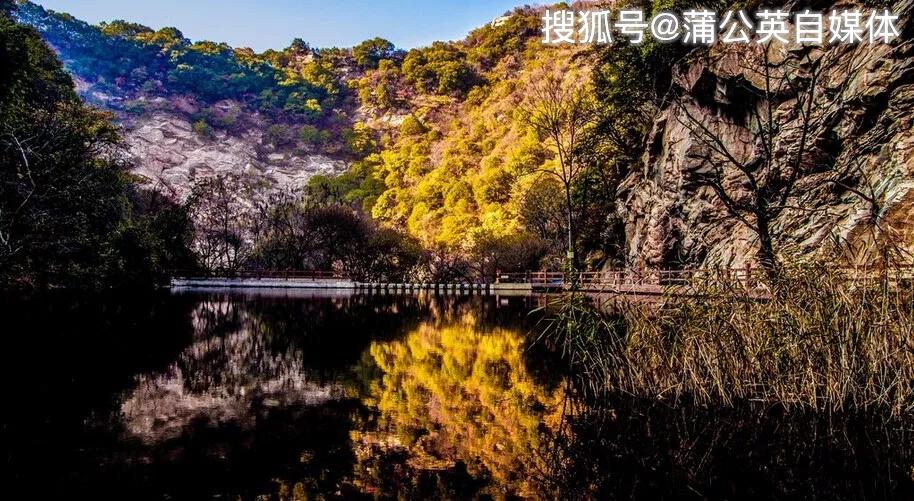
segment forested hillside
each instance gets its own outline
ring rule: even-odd
[[[24,2],[16,15],[21,22],[35,26],[58,52],[86,100],[116,112],[135,158],[134,171],[184,197],[209,175],[237,176],[284,191],[305,189],[318,203],[351,205],[387,225],[407,229],[441,266],[463,276],[539,267],[543,257],[560,267],[568,224],[560,180],[551,174],[556,155],[527,121],[537,80],[568,82],[574,93],[587,93],[594,56],[575,49],[547,47],[540,43],[540,9],[519,8],[497,22],[477,29],[465,39],[402,52],[383,39],[371,39],[350,49],[317,49],[297,39],[286,50],[261,53],[212,42],[190,42],[175,27],[155,30],[122,20],[91,26],[65,14],[49,12],[34,4]],[[615,176],[609,179],[590,170],[584,191],[576,184],[574,196],[589,207],[582,221],[584,245],[600,262],[619,249],[612,221]],[[344,161],[348,168],[300,168],[299,158],[316,156]],[[180,170],[169,164],[171,154],[180,155]],[[188,140],[188,123],[197,137]],[[187,142],[201,143],[189,153]],[[253,149],[244,147],[253,136]]]
[[[87,99],[119,111],[141,114],[155,97],[185,95],[197,100],[200,109],[194,117],[201,127],[232,128],[239,116],[217,116],[212,106],[222,100],[237,100],[244,104],[247,112],[259,112],[278,122],[285,117],[315,124],[341,136],[342,130],[333,128],[347,123],[345,108],[352,108],[341,79],[343,74],[353,68],[347,52],[338,50],[313,51],[304,41],[296,40],[285,50],[256,54],[249,49],[234,49],[225,44],[207,41],[191,42],[176,27],[157,30],[122,20],[91,26],[66,14],[47,11],[27,1],[19,6],[15,15],[22,22],[36,27],[61,56],[66,68],[83,82],[82,93]]]
[[[297,39],[286,49],[261,53],[207,41],[191,42],[176,28],[153,29],[121,20],[95,26],[21,2],[15,18],[36,28],[59,54],[85,100],[117,113],[133,171],[179,202],[198,200],[204,191],[236,198],[212,205],[240,210],[215,248],[234,250],[203,260],[217,267],[274,267],[298,269],[319,266],[354,269],[331,255],[302,258],[284,238],[309,240],[304,230],[278,236],[276,227],[296,225],[267,207],[281,194],[282,207],[347,209],[370,227],[392,231],[387,242],[405,253],[397,273],[491,279],[497,272],[575,265],[580,268],[775,265],[781,260],[830,255],[854,261],[885,252],[884,243],[903,244],[911,239],[897,227],[909,205],[910,159],[905,150],[888,155],[888,144],[906,144],[909,118],[910,0],[889,6],[901,16],[899,39],[872,49],[867,45],[815,47],[784,44],[697,47],[653,41],[634,46],[620,37],[607,46],[549,46],[541,43],[541,8],[521,7],[457,40],[404,51],[377,37],[350,48],[314,48]],[[641,2],[647,13],[688,9],[694,2]],[[758,75],[781,74],[777,90]],[[267,229],[258,214],[270,214],[274,225]],[[733,148],[730,165],[719,159]],[[727,2],[712,6],[726,12]]]

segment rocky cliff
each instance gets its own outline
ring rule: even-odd
[[[769,55],[773,73],[786,70],[792,75],[776,91],[750,63],[759,53],[756,46],[718,44],[677,65],[671,97],[657,115],[647,141],[642,168],[630,173],[622,184],[628,263],[636,267],[667,267],[698,264],[730,266],[754,265],[760,242],[758,232],[740,220],[707,179],[715,164],[710,158],[723,152],[734,155],[734,162],[720,162],[721,176],[716,186],[729,194],[736,203],[751,203],[754,193],[749,175],[798,153],[801,144],[806,145],[794,180],[782,180],[776,188],[787,192],[782,209],[770,223],[774,248],[782,260],[839,254],[850,261],[873,258],[886,248],[904,254],[914,249],[914,87],[914,28],[911,0],[902,0],[889,8],[901,17],[897,23],[901,36],[890,44],[835,45],[824,49],[783,44],[771,47]],[[772,151],[767,152],[757,117],[772,109]],[[702,140],[697,127],[706,127],[723,141],[719,148]],[[809,114],[801,113],[806,96],[813,100]],[[849,3],[839,3],[834,8],[854,7]]]
[[[332,175],[344,172],[348,166],[347,162],[307,148],[295,142],[279,147],[266,136],[271,122],[251,111],[242,103],[225,99],[207,108],[216,120],[234,124],[229,128],[209,128],[204,132],[195,129],[193,118],[204,107],[190,96],[141,97],[129,103],[134,108],[141,107],[142,111],[125,112],[121,96],[96,91],[87,83],[74,75],[76,86],[83,98],[115,112],[123,131],[127,157],[132,172],[148,181],[150,185],[183,198],[198,180],[218,175],[241,175],[253,183],[262,184],[268,191],[302,188],[313,175]]]
[[[318,174],[337,174],[346,171],[347,162],[324,155],[293,148],[276,148],[265,139],[264,128],[253,125],[230,133],[223,130],[215,130],[206,135],[199,134],[185,115],[166,111],[156,111],[123,120],[124,134],[133,172],[145,178],[154,184],[183,197],[194,184],[194,180],[220,175],[243,175],[253,182],[264,183],[269,191],[303,187],[311,177]]]

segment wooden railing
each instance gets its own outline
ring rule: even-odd
[[[688,270],[614,270],[594,272],[577,272],[577,283],[583,286],[658,285],[667,285],[688,284],[700,279],[730,279],[743,281],[758,280],[764,278],[764,271],[757,269],[747,268],[743,269],[713,270],[700,269]],[[558,285],[570,283],[568,275],[564,272],[527,272],[523,273],[500,273],[497,277],[497,283],[529,283],[535,285]]]
[[[767,271],[760,268],[732,268],[726,269],[642,270],[614,270],[577,273],[577,284],[586,289],[638,286],[678,286],[695,285],[712,281],[725,282],[738,282],[750,287],[757,286],[766,282]],[[860,282],[879,280],[885,277],[891,281],[914,280],[914,265],[895,266],[888,270],[869,267],[831,267],[830,271],[840,273],[847,281]],[[496,283],[528,283],[534,286],[557,287],[571,283],[565,272],[526,272],[524,273],[501,273],[497,275]]]

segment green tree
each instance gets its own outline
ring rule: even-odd
[[[402,85],[402,74],[398,66],[392,60],[384,59],[379,62],[377,70],[368,72],[358,80],[351,84],[357,89],[359,98],[362,104],[374,106],[382,110],[387,110],[396,108],[402,104],[400,96]]]
[[[306,42],[299,38],[294,38],[288,50],[295,53],[300,54],[307,54],[311,53],[311,49],[310,45]]]
[[[481,81],[475,71],[466,60],[466,53],[456,45],[443,42],[435,42],[429,47],[411,50],[406,56],[402,66],[403,74],[409,82],[413,83],[418,91],[449,95],[463,95]]]
[[[394,44],[380,37],[364,41],[352,48],[352,54],[354,62],[362,69],[373,69],[378,67],[379,62],[383,59],[391,59],[395,52],[395,48]]]
[[[151,34],[155,31],[146,26],[140,24],[128,22],[123,20],[115,20],[109,23],[102,22],[99,26],[104,34],[110,36],[115,36],[127,38],[135,38],[140,35]]]
[[[374,139],[374,132],[364,123],[358,122],[353,125],[352,129],[344,131],[342,135],[345,142],[350,153],[358,157],[363,157],[374,151],[377,147],[377,143]]]
[[[109,266],[109,273],[117,285],[163,283],[173,269],[191,273],[198,268],[197,258],[190,248],[194,235],[193,226],[187,207],[174,201],[159,190],[132,184],[128,192],[130,207],[130,218],[122,223],[112,237],[112,247],[116,250]]]

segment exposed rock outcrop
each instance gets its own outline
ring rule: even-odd
[[[826,49],[788,45],[772,46],[771,54],[776,66],[797,68],[796,79],[810,78],[805,72],[808,62],[828,57],[835,62],[823,72],[814,92],[817,126],[810,128],[810,138],[798,137],[803,114],[798,112],[798,93],[780,92],[765,100],[765,82],[749,63],[759,47],[718,44],[678,65],[674,73],[673,94],[682,95],[659,111],[648,139],[642,169],[630,173],[621,186],[630,267],[670,267],[697,264],[731,266],[755,265],[759,234],[733,216],[713,187],[700,181],[707,176],[709,146],[699,139],[689,117],[696,117],[719,137],[727,149],[744,165],[757,165],[764,152],[752,111],[770,106],[777,121],[772,157],[789,157],[805,139],[809,151],[802,156],[802,168],[783,210],[772,222],[771,231],[777,253],[791,258],[830,255],[838,250],[851,262],[875,257],[874,248],[891,244],[901,251],[914,251],[914,124],[914,30],[912,0],[897,1],[891,10],[900,16],[897,23],[901,36],[890,44],[836,45]],[[749,200],[753,194],[742,172],[728,165],[722,177],[724,187],[738,200]],[[834,6],[839,9],[854,6],[843,2]]]
[[[182,196],[187,193],[195,179],[224,174],[241,175],[266,182],[269,187],[275,189],[302,187],[315,174],[336,174],[346,170],[346,163],[320,154],[303,153],[292,150],[276,150],[264,144],[264,131],[256,126],[231,133],[215,130],[207,138],[194,131],[193,124],[181,114],[156,111],[131,120],[125,131],[125,137],[134,168],[134,172]]]
[[[346,162],[318,152],[309,151],[295,143],[279,148],[271,144],[266,133],[270,123],[238,102],[228,99],[214,104],[209,110],[214,120],[233,124],[225,128],[209,128],[206,135],[194,130],[193,117],[201,112],[201,105],[192,97],[180,96],[128,99],[122,94],[93,91],[91,85],[73,74],[76,89],[84,99],[95,105],[112,111],[123,128],[126,151],[132,172],[148,180],[151,186],[182,198],[188,194],[197,180],[219,175],[243,176],[253,183],[263,184],[267,191],[301,188],[315,175],[332,175],[344,172],[348,166]],[[142,111],[126,111],[128,102],[140,107]]]

